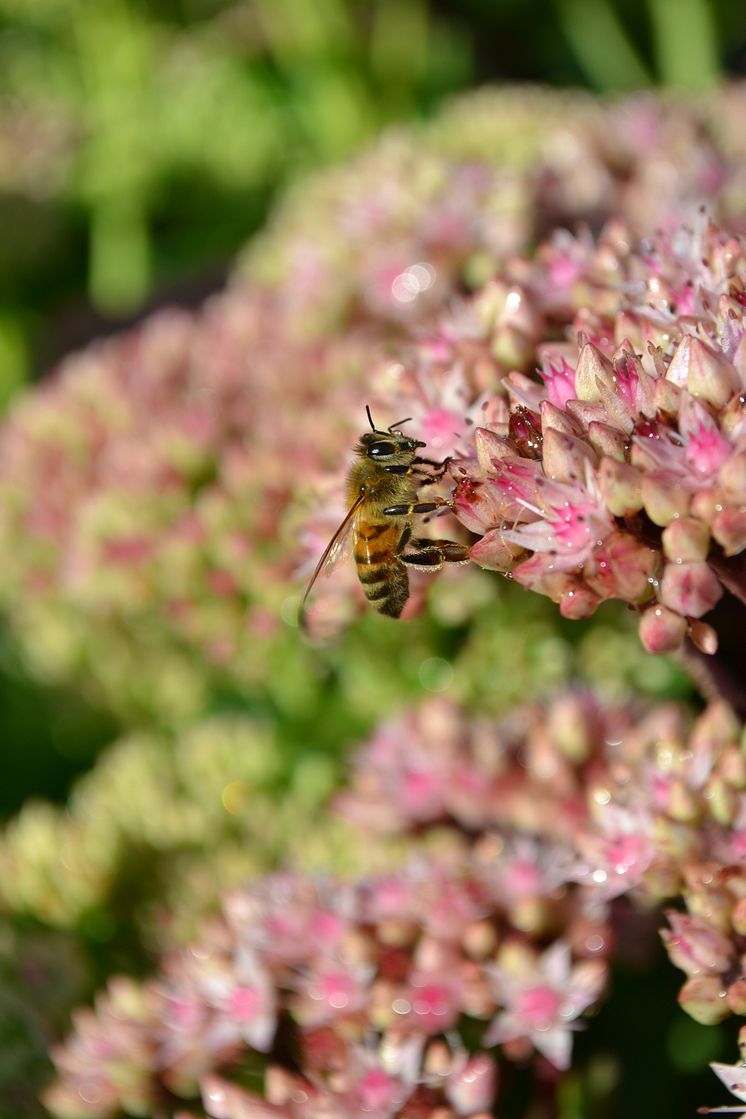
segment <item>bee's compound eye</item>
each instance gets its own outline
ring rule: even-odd
[[[368,450],[369,457],[383,457],[392,455],[396,453],[396,447],[393,443],[385,441],[377,441],[370,446]]]

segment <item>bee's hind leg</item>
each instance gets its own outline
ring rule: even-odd
[[[426,538],[416,538],[409,541],[416,550],[405,554],[401,554],[399,558],[408,566],[428,571],[440,570],[445,563],[452,563],[463,564],[470,561],[469,550],[467,546],[446,540],[433,540]]]

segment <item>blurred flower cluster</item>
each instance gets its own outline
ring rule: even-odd
[[[596,228],[612,217],[626,218],[640,232],[675,226],[699,204],[707,201],[716,217],[742,227],[746,210],[746,155],[740,123],[746,97],[743,87],[735,84],[696,102],[645,93],[605,102],[582,93],[526,87],[482,90],[457,97],[418,130],[398,128],[337,170],[320,172],[291,188],[263,232],[253,239],[245,255],[243,272],[274,287],[308,331],[319,333],[351,314],[394,322],[413,321],[450,293],[486,281],[506,255],[530,246],[555,228],[585,222]]]
[[[196,919],[212,910],[221,891],[272,867],[283,854],[303,845],[307,858],[333,848],[333,826],[325,830],[313,821],[336,781],[333,762],[304,744],[303,756],[291,763],[268,728],[247,717],[222,715],[202,720],[172,739],[166,732],[133,732],[109,748],[74,788],[64,809],[38,801],[28,802],[6,828],[0,848],[0,902],[5,909],[61,928],[74,927],[97,913],[134,927],[148,945],[191,936]],[[314,826],[315,836],[309,850],[308,833]]]
[[[469,718],[452,704],[436,699],[381,727],[359,756],[338,807],[375,850],[387,834],[410,835],[408,860],[349,881],[287,871],[226,895],[223,918],[208,925],[191,947],[166,953],[158,976],[143,984],[115,978],[93,1009],[79,1012],[71,1038],[54,1053],[60,1079],[48,1091],[46,1105],[59,1117],[149,1114],[180,1100],[217,1119],[255,1116],[484,1116],[492,1113],[503,1061],[525,1062],[536,1052],[535,1071],[549,1085],[570,1065],[574,1030],[606,991],[609,965],[641,937],[632,931],[662,899],[687,905],[670,911],[663,939],[671,958],[689,976],[679,998],[684,1008],[704,1023],[744,1011],[737,961],[744,948],[742,855],[746,781],[743,731],[725,704],[713,704],[692,724],[681,708],[604,704],[587,692],[569,691],[542,705],[517,709],[501,722]]]

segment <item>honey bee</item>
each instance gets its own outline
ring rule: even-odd
[[[307,586],[300,608],[300,623],[304,627],[306,602],[318,576],[337,560],[350,533],[353,540],[353,553],[359,579],[367,598],[380,613],[393,618],[399,618],[409,597],[409,569],[436,572],[446,563],[469,563],[468,547],[451,541],[413,536],[415,516],[450,507],[451,502],[439,497],[424,502],[418,499],[419,488],[441,480],[449,462],[438,463],[418,455],[418,450],[427,444],[404,435],[398,428],[408,420],[402,420],[385,430],[376,429],[369,407],[365,407],[371,430],[363,433],[355,449],[356,459],[350,470],[347,481],[348,512],[327,546]]]

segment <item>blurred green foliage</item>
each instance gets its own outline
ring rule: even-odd
[[[739,4],[724,0],[196,0],[0,0],[0,391],[0,407],[29,370],[41,370],[62,352],[137,311],[157,292],[192,301],[218,282],[224,262],[259,225],[274,194],[299,168],[341,157],[393,119],[424,112],[445,94],[484,80],[526,80],[618,90],[656,82],[700,88],[713,82],[725,64],[739,70],[745,42]]]
[[[25,340],[40,329],[40,315],[53,308],[67,310],[84,289],[97,312],[119,316],[141,306],[154,287],[222,262],[257,227],[277,186],[299,167],[342,156],[390,120],[406,114],[467,83],[471,73],[465,39],[430,18],[425,0],[377,0],[364,4],[333,0],[163,0],[144,4],[131,0],[2,0],[0,7],[0,226],[9,231],[0,250],[0,356],[6,385],[17,379]],[[42,344],[36,363],[51,356]]]

